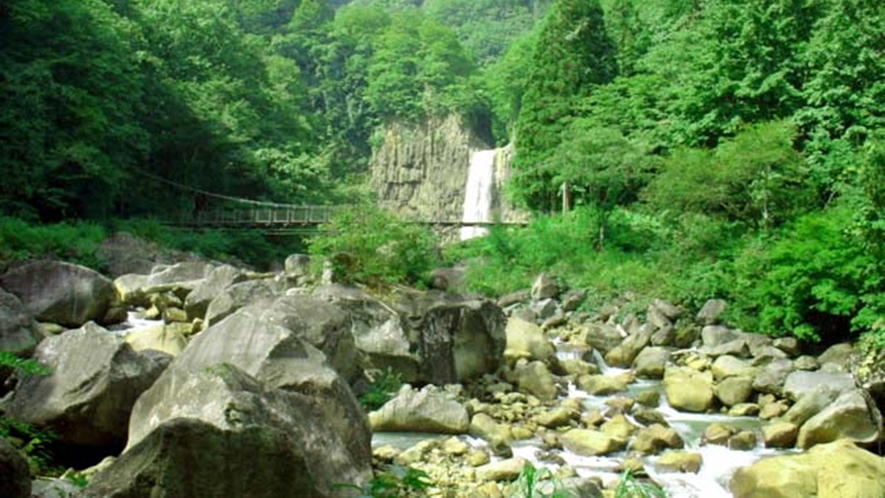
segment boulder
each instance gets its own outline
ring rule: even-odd
[[[559,294],[560,290],[555,280],[544,272],[536,277],[531,286],[531,299],[534,301],[538,301],[555,297]]]
[[[596,396],[604,396],[627,391],[627,384],[619,377],[600,375],[581,375],[577,380],[577,387],[591,395]]]
[[[398,392],[396,396],[386,403],[380,409],[369,414],[369,420],[372,430],[378,432],[424,432],[450,434],[462,434],[467,432],[470,425],[470,418],[465,407],[438,389],[434,386],[427,386],[419,391],[414,390],[407,386]]]
[[[653,424],[648,427],[640,430],[634,439],[631,441],[629,449],[642,455],[656,454],[665,449],[681,449],[684,445],[684,441],[674,429],[658,424]]]
[[[152,430],[156,425],[149,415],[153,406],[169,403],[166,399],[175,388],[175,383],[195,372],[223,363],[232,365],[257,379],[271,389],[275,388],[305,394],[313,405],[317,417],[323,417],[340,434],[341,440],[346,442],[348,449],[358,462],[370,458],[370,430],[364,413],[345,379],[329,366],[326,355],[303,339],[306,332],[296,324],[310,321],[286,323],[290,328],[261,319],[261,308],[250,306],[239,311],[194,337],[189,344],[151,388],[140,397],[134,408],[129,430],[130,444]]]
[[[512,438],[511,433],[511,428],[507,425],[498,423],[491,417],[484,413],[477,413],[472,417],[468,430],[470,435],[476,437],[486,440],[491,448],[494,449],[503,446],[508,446]]]
[[[668,450],[662,454],[655,462],[655,467],[662,471],[669,472],[698,473],[703,462],[702,455],[699,453],[679,450]]]
[[[26,312],[39,321],[55,323],[71,328],[83,326],[88,321],[104,322],[105,315],[117,298],[112,281],[89,268],[59,261],[39,260],[16,266],[0,277],[0,286],[18,297],[22,303]]]
[[[782,395],[782,388],[787,377],[794,369],[791,361],[786,359],[776,359],[765,365],[757,368],[757,372],[753,384],[753,389],[761,393]]]
[[[794,401],[798,400],[809,393],[823,389],[836,393],[844,392],[853,390],[857,387],[853,375],[849,373],[830,372],[818,371],[794,371],[789,374],[785,380],[782,392],[788,398]]]
[[[211,269],[203,280],[189,293],[184,301],[183,306],[187,316],[187,320],[191,321],[197,318],[205,318],[209,306],[212,300],[219,296],[231,285],[244,281],[246,277],[245,273],[241,270],[230,265],[222,265]]]
[[[512,361],[523,358],[548,362],[556,358],[556,350],[552,343],[545,337],[541,328],[533,323],[518,318],[512,317],[507,321],[505,332],[506,336],[506,348],[504,352],[505,357]]]
[[[311,278],[311,259],[309,255],[303,254],[292,254],[285,259],[284,266],[284,271],[287,279],[288,279],[298,286],[306,284]]]
[[[31,477],[28,462],[20,452],[0,436],[0,496],[7,498],[31,498]]]
[[[170,292],[184,300],[188,294],[200,285],[213,269],[215,265],[202,261],[186,261],[169,265],[162,264],[153,267],[150,274],[125,274],[118,277],[113,282],[122,302],[135,306],[146,306],[150,295],[159,293]]]
[[[627,368],[631,366],[634,360],[643,349],[650,344],[651,338],[654,332],[654,328],[647,324],[640,327],[634,332],[630,334],[617,346],[613,349],[607,352],[604,357],[607,364],[611,366]]]
[[[161,323],[138,329],[124,336],[124,340],[136,351],[154,350],[163,352],[176,357],[187,345],[187,340],[181,332],[174,327]]]
[[[558,391],[554,377],[545,364],[539,361],[535,361],[523,366],[518,366],[512,373],[520,391],[536,396],[539,399],[545,401],[551,401],[556,398]]]
[[[835,390],[830,387],[825,385],[821,385],[816,388],[806,392],[801,393],[792,406],[782,416],[783,420],[800,426],[817,413],[819,413],[831,403],[839,396],[840,392]]]
[[[844,372],[850,372],[854,363],[858,360],[859,354],[854,347],[849,343],[842,343],[831,346],[823,353],[819,355],[817,359],[822,368],[829,363],[834,370]]]
[[[753,392],[752,383],[753,385],[753,379],[749,377],[730,377],[717,384],[714,390],[717,398],[727,407],[731,407],[745,402],[749,399]]]
[[[286,389],[272,389],[229,363],[190,370],[183,369],[180,357],[150,392],[140,399],[132,418],[128,449],[109,466],[94,476],[83,492],[86,497],[174,498],[187,496],[214,497],[236,496],[269,498],[282,496],[331,497],[352,496],[351,492],[337,487],[338,483],[365,484],[372,475],[368,447],[359,456],[350,451],[341,434],[316,407],[316,401],[309,395]]]
[[[350,316],[338,306],[310,295],[293,294],[277,298],[271,304],[257,303],[240,311],[258,316],[260,321],[280,325],[294,332],[303,340],[323,352],[329,365],[349,382],[354,382],[362,375],[363,365],[352,334],[352,321]]]
[[[562,434],[561,441],[564,449],[580,456],[594,456],[605,455],[623,450],[626,446],[626,440],[624,439],[612,436],[599,431],[586,429],[573,429]]]
[[[357,289],[333,284],[315,289],[314,296],[333,303],[350,313],[353,325],[352,330],[357,349],[364,353],[372,366],[381,369],[392,368],[407,382],[433,383],[439,385],[463,382],[497,370],[500,365],[506,343],[505,327],[507,318],[499,307],[488,299],[434,291],[421,292],[403,290],[395,295],[389,303],[381,301]]]
[[[723,314],[727,307],[727,303],[721,299],[709,299],[702,307],[696,316],[696,320],[703,325],[713,325],[719,322],[719,317]]]
[[[738,376],[749,377],[751,378],[755,376],[756,368],[751,365],[748,361],[729,355],[724,355],[716,358],[711,366],[711,370],[715,380],[720,381],[730,377]]]
[[[665,367],[670,357],[671,348],[656,347],[648,347],[642,350],[633,361],[633,369],[637,377],[645,378],[658,379],[662,378],[664,373]]]
[[[795,444],[798,434],[799,426],[793,423],[782,421],[776,421],[761,427],[761,431],[764,444],[766,448],[792,448]]]
[[[37,348],[34,359],[51,370],[49,374],[25,377],[19,384],[12,399],[6,407],[7,413],[18,420],[55,432],[60,443],[77,447],[117,450],[125,444],[127,420],[138,396],[150,386],[160,374],[165,364],[135,352],[123,339],[92,323],[87,323],[84,327],[45,339]]]
[[[699,372],[689,368],[673,366],[666,369],[663,382],[666,396],[670,405],[675,409],[692,412],[704,412],[712,408],[714,398],[712,373],[708,371]]]
[[[24,308],[19,298],[12,294],[0,289],[0,350],[24,357],[30,356],[38,344],[40,336],[34,328],[35,324],[33,318]]]
[[[542,412],[534,418],[535,421],[538,425],[549,428],[555,428],[568,425],[579,418],[580,412],[577,408],[569,406],[559,406],[551,410]]]
[[[750,466],[738,469],[730,480],[729,487],[735,498],[796,498],[813,496],[819,498],[860,498],[885,496],[885,459],[857,447],[849,441],[841,440],[816,446],[806,453],[778,456],[760,460]]]
[[[626,334],[622,329],[614,325],[607,323],[590,323],[585,325],[582,333],[587,344],[604,355],[615,348],[623,341]]]
[[[870,444],[880,440],[882,436],[881,415],[864,390],[856,389],[843,393],[832,403],[823,410],[809,419],[801,426],[797,440],[797,447],[806,449],[818,444],[831,442],[841,438],[863,444]]]
[[[205,312],[205,322],[207,326],[212,326],[244,307],[251,304],[274,299],[282,295],[285,291],[284,282],[272,279],[261,279],[259,280],[249,280],[233,284],[227,287],[219,294],[212,299]]]
[[[716,325],[708,325],[702,328],[701,335],[702,345],[709,348],[713,348],[737,340],[744,339],[744,333],[724,326]]]
[[[500,481],[513,481],[517,479],[525,467],[530,462],[521,458],[512,458],[486,464],[476,468],[476,477],[479,482]]]

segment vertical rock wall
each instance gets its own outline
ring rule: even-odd
[[[383,143],[376,150],[372,159],[369,182],[372,189],[376,194],[379,204],[407,218],[425,221],[457,222],[463,218],[464,201],[470,158],[473,152],[490,148],[456,116],[443,119],[432,120],[419,126],[392,124],[387,128]],[[504,213],[500,192],[501,182],[506,180],[511,155],[509,146],[496,153],[495,190],[493,194],[493,208],[496,214]]]

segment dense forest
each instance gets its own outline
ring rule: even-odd
[[[690,306],[716,295],[730,300],[732,319],[749,330],[835,342],[859,333],[885,344],[885,4],[875,0],[256,0],[9,0],[0,5],[0,200],[3,213],[31,223],[158,216],[197,209],[208,200],[200,192],[288,203],[329,203],[358,198],[371,151],[386,124],[457,114],[492,144],[515,143],[514,177],[508,195],[538,217],[530,228],[519,232],[495,231],[483,241],[460,249],[459,258],[483,257],[484,277],[472,287],[494,294],[513,289],[535,271],[551,270],[570,283],[607,296],[628,291],[659,294]],[[564,186],[572,197],[572,212],[555,216]]]

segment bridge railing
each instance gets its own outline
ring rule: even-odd
[[[191,226],[242,227],[271,225],[280,226],[315,225],[330,221],[336,209],[336,206],[319,206],[305,205],[303,206],[252,206],[232,208],[221,208],[198,212],[194,217],[180,220],[180,224]]]

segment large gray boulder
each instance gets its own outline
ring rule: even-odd
[[[419,391],[406,387],[398,392],[396,396],[386,403],[380,409],[369,414],[369,420],[373,431],[392,432],[423,432],[453,434],[462,434],[467,432],[470,425],[470,417],[465,407],[433,386],[427,386]]]
[[[498,370],[506,344],[505,328],[506,318],[502,310],[494,303],[485,299],[433,291],[425,292],[402,290],[385,303],[357,289],[334,285],[317,288],[313,295],[337,305],[351,314],[352,330],[357,348],[366,355],[372,367],[381,369],[392,368],[405,382],[426,382],[440,385],[465,381]]]
[[[7,498],[31,498],[31,482],[29,466],[27,461],[21,453],[14,447],[7,442],[4,438],[0,437],[0,496]]]
[[[747,467],[738,469],[730,480],[729,487],[735,498],[860,498],[885,496],[885,459],[857,447],[847,439],[816,446],[805,453],[764,458]]]
[[[853,390],[857,387],[853,375],[849,373],[816,371],[794,371],[787,376],[784,383],[783,393],[786,397],[794,401],[798,400],[807,394],[822,389],[826,389],[830,391],[839,393]]]
[[[244,307],[253,303],[274,299],[283,295],[285,291],[285,283],[274,279],[258,279],[239,282],[227,287],[219,294],[212,299],[207,308],[205,315],[205,322],[207,326],[214,325]]]
[[[125,274],[116,278],[113,283],[122,302],[132,306],[150,306],[150,295],[170,292],[183,301],[188,294],[201,285],[214,269],[215,265],[207,262],[194,260],[167,265],[163,264],[154,266],[149,274]]]
[[[27,313],[18,297],[5,291],[0,287],[0,350],[21,356],[31,356],[39,341],[39,337],[34,328],[35,323],[31,315]]]
[[[254,314],[262,321],[282,326],[294,332],[303,340],[323,352],[329,365],[350,383],[362,376],[363,368],[361,355],[356,348],[352,331],[352,321],[348,313],[333,304],[310,295],[295,294],[279,297],[269,304],[260,302],[249,306],[242,313]]]
[[[88,323],[84,327],[45,339],[36,350],[34,359],[49,368],[51,374],[31,376],[22,379],[6,409],[10,417],[56,432],[60,443],[79,447],[119,449],[125,443],[129,414],[138,396],[149,387],[160,374],[165,364],[148,356],[137,353],[121,338],[92,323]]]
[[[0,276],[0,285],[20,299],[26,311],[39,321],[54,323],[73,328],[81,326],[89,321],[103,322],[107,312],[116,299],[116,295],[112,281],[87,267],[57,261],[39,260],[17,266]]]
[[[787,377],[794,369],[792,361],[785,359],[776,359],[758,368],[753,384],[753,389],[761,393],[774,394],[778,396],[782,396],[782,389]]]
[[[882,439],[882,418],[875,405],[864,390],[857,389],[842,393],[833,403],[809,419],[801,426],[797,441],[797,447],[806,449],[818,444],[830,442],[840,439],[847,439],[862,444],[871,444]]]
[[[243,497],[272,498],[283,496],[336,497],[353,496],[353,491],[335,488],[336,483],[364,484],[372,476],[368,455],[358,456],[349,451],[343,436],[316,407],[310,395],[286,389],[273,389],[229,363],[189,371],[179,364],[158,381],[158,386],[140,400],[130,425],[130,440],[127,449],[116,461],[93,477],[84,492],[87,497],[115,498]]]
[[[193,320],[197,318],[204,318],[209,306],[213,299],[220,295],[229,287],[246,279],[246,274],[241,270],[230,265],[222,265],[210,269],[207,275],[186,297],[184,303],[184,309],[189,320]]]
[[[365,415],[345,379],[329,366],[326,355],[306,341],[308,320],[288,322],[283,326],[262,318],[262,307],[251,306],[242,309],[196,336],[151,388],[141,396],[136,404],[129,429],[130,447],[134,436],[150,430],[152,426],[145,425],[146,413],[155,405],[164,403],[169,390],[173,388],[170,384],[194,372],[223,363],[232,365],[257,379],[268,387],[308,394],[317,416],[325,418],[341,435],[341,440],[346,441],[350,452],[360,461],[370,458],[370,433]]]

